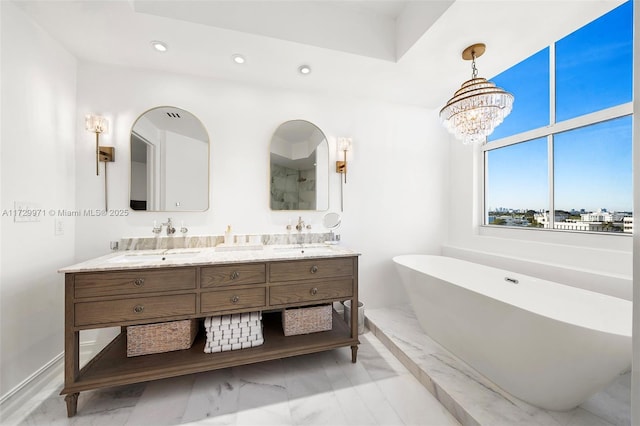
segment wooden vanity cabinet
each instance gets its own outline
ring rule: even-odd
[[[299,259],[298,260],[133,269],[65,273],[65,384],[61,394],[66,396],[68,417],[75,416],[79,392],[98,388],[128,384],[188,374],[350,346],[354,364],[357,358],[357,310],[351,310],[351,327],[333,311],[333,330],[303,335],[284,337],[279,312],[286,308],[349,300],[356,307],[358,298],[358,256]],[[205,336],[201,331],[190,349],[128,358],[126,354],[126,326],[253,311],[263,311],[263,328],[264,344],[256,347],[213,354],[204,354]],[[121,333],[80,370],[79,365],[79,332],[83,330],[121,326]]]

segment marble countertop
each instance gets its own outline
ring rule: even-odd
[[[314,244],[306,245],[275,245],[253,246],[240,246],[228,247],[222,246],[203,248],[159,249],[147,250],[134,250],[118,251],[59,269],[58,273],[69,273],[150,268],[228,264],[264,261],[295,260],[319,258],[360,256],[360,253],[338,245]]]

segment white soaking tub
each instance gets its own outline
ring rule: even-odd
[[[427,255],[404,255],[393,258],[421,326],[429,336],[509,393],[531,404],[544,409],[564,411],[575,407],[629,369],[631,365],[632,302],[625,300],[524,275],[448,257]]]

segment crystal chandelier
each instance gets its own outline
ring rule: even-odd
[[[481,43],[470,46],[463,51],[462,58],[466,60],[472,60],[472,78],[463,83],[461,87],[440,111],[440,118],[447,129],[465,144],[472,143],[485,143],[486,139],[511,111],[514,99],[513,95],[498,87],[493,83],[483,78],[477,77],[477,69],[474,60],[485,52],[486,45]]]

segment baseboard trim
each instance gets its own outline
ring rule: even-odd
[[[0,398],[0,419],[2,424],[13,424],[12,420],[18,423],[22,420],[13,416],[25,416],[38,405],[49,395],[38,395],[45,387],[58,377],[61,386],[64,368],[64,352],[61,352],[48,362]],[[95,340],[80,343],[80,354],[81,358],[88,358],[95,350],[97,343]],[[27,403],[33,405],[32,407],[27,407]]]
[[[61,373],[64,367],[64,351],[56,356],[0,398],[0,411],[3,422],[7,419],[12,416],[29,401],[35,400],[36,395],[41,391],[43,385],[52,380],[57,374]]]

